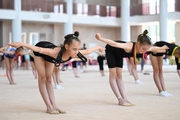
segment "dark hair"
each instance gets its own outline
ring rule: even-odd
[[[24,47],[21,46],[17,48],[16,51],[19,51],[24,50]]]
[[[79,33],[78,31],[75,31],[74,34],[69,34],[64,37],[65,39],[63,45],[64,50],[65,48],[66,43],[68,45],[70,45],[71,44],[73,40],[75,40],[79,42],[80,42],[79,37],[78,39]]]
[[[148,32],[146,29],[143,33],[138,36],[137,41],[138,42],[142,45],[146,44],[151,45],[152,45],[151,39],[148,35],[147,36]]]

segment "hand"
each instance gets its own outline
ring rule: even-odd
[[[97,33],[95,36],[96,39],[99,40],[101,39],[101,37],[100,33]]]
[[[165,45],[161,47],[165,50],[168,50],[169,49],[168,46]]]
[[[8,46],[11,46],[17,48],[23,45],[22,44],[21,42],[15,42],[13,43],[8,43]]]
[[[8,46],[5,46],[1,48],[3,51],[7,50]]]
[[[99,50],[99,52],[103,52],[105,49],[106,48],[100,47]]]

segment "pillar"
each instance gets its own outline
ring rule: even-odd
[[[64,35],[71,34],[73,33],[73,25],[72,18],[72,14],[73,10],[72,12],[73,8],[73,4],[72,0],[66,0],[67,4],[65,5],[67,5],[66,8],[68,17],[68,21],[64,24]]]
[[[12,21],[12,41],[15,42],[21,42],[21,26],[22,28],[21,19],[21,14],[20,16],[21,8],[21,0],[15,0],[14,3],[15,17]]]
[[[180,22],[176,22],[175,29],[175,43],[180,46],[180,33],[179,35],[180,27]]]
[[[168,23],[168,17],[167,4],[167,0],[160,0],[160,18],[159,22],[160,28],[160,40],[163,41],[168,41],[168,27],[167,29]]]
[[[130,41],[130,0],[121,0],[121,40],[126,41]]]

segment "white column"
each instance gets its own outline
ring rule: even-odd
[[[73,10],[72,12],[73,8],[73,4],[72,0],[66,0],[67,4],[66,8],[67,10],[68,20],[64,25],[64,35],[71,34],[73,33],[73,25],[72,20]]]
[[[167,36],[168,30],[168,26],[167,28],[168,24],[168,17],[167,4],[167,0],[160,0],[160,18],[159,22],[160,28],[160,40],[163,41],[168,41],[168,34]]]
[[[21,0],[14,0],[14,5],[15,15],[15,19],[12,20],[12,42],[21,42],[21,26],[22,28],[21,21],[21,14],[20,16],[21,8]]]
[[[130,0],[121,0],[121,40],[126,41],[130,41],[130,19],[129,21],[130,17]]]
[[[180,46],[180,33],[179,35],[180,27],[180,22],[176,22],[175,29],[175,43]]]

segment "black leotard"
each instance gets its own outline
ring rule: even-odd
[[[71,57],[70,56],[67,60],[63,61],[62,60],[62,56],[64,51],[63,47],[59,52],[59,54],[58,54],[56,59],[50,56],[36,52],[33,52],[35,56],[39,56],[43,58],[47,61],[55,64],[55,66],[59,66],[61,62],[62,63],[69,61],[69,60],[73,58]],[[34,46],[36,46],[44,48],[48,48],[55,49],[53,48],[58,47],[56,46],[52,43],[47,41],[41,41],[39,42]],[[86,62],[87,60],[79,51],[77,55],[82,61]]]
[[[64,61],[63,62],[61,57],[58,61],[56,57],[56,59],[50,56],[36,52],[33,52],[35,56],[38,56],[43,58],[47,61],[53,63],[58,63],[58,64],[66,62],[70,60],[72,58],[70,57],[66,60]],[[41,41],[39,42],[34,46],[36,46],[44,48],[48,48],[55,49],[53,48],[58,47],[56,46],[52,43],[47,41]],[[62,48],[59,53],[62,58],[63,51]]]
[[[172,53],[175,47],[179,47],[177,45],[168,43],[169,42],[162,41],[158,41],[160,42],[156,42],[153,46],[156,46],[161,47],[165,45],[169,48],[166,52],[162,53],[155,53],[157,54],[150,52],[153,56],[157,56],[170,55],[168,56],[172,55]]]
[[[131,52],[127,53],[124,49],[115,47],[113,47],[107,44],[106,47],[106,55],[108,67],[111,68],[119,67],[122,68],[123,66],[123,58],[126,57],[130,57],[128,58],[133,57],[134,57],[134,48],[136,44],[136,43],[133,42],[133,46]],[[115,41],[121,43],[125,43],[127,42],[121,41]]]
[[[30,61],[33,62],[34,62],[34,56],[33,58],[30,54]]]

